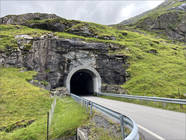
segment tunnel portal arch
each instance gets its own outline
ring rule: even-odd
[[[67,77],[66,82],[66,87],[69,93],[73,92],[77,92],[73,94],[84,95],[89,95],[98,92],[102,91],[101,90],[101,78],[98,72],[93,68],[89,66],[78,66],[71,70]],[[85,92],[87,93],[82,93]],[[79,89],[79,93],[78,91]]]

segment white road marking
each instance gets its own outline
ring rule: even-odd
[[[145,131],[155,137],[160,140],[164,140],[166,139],[162,137],[151,131],[146,128],[142,127],[141,125],[137,124],[139,128],[143,129]]]

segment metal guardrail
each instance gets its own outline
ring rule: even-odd
[[[97,95],[101,95],[114,97],[118,97],[130,99],[135,99],[140,100],[151,101],[155,102],[170,103],[175,104],[186,105],[186,100],[184,99],[176,99],[170,98],[156,97],[142,96],[128,95],[124,94],[120,94],[104,93],[97,93]]]
[[[124,140],[139,140],[138,128],[135,122],[130,118],[124,115],[110,109],[98,104],[81,97],[78,96],[71,93],[71,97],[76,101],[80,103],[86,107],[87,110],[87,112],[90,107],[90,115],[92,115],[92,108],[94,108],[101,111],[102,112],[114,118],[120,122],[122,138]],[[125,132],[125,127],[123,126],[125,126],[131,130],[131,132],[127,135]]]

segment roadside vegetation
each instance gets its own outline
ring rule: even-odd
[[[36,72],[31,71],[24,71],[23,69],[9,68],[2,68],[1,66],[0,71],[0,140],[42,140],[46,139],[47,119],[47,113],[50,108],[52,101],[48,91],[34,86],[27,81],[32,79]],[[66,97],[68,98],[58,99],[50,133],[52,138],[56,138],[64,136],[69,135],[69,136],[74,135],[76,128],[88,119],[87,115],[82,107],[77,103],[70,98]]]
[[[50,138],[54,139],[55,138],[60,138],[64,136],[67,137],[76,135],[76,130],[79,126],[88,122],[89,116],[89,115],[86,111],[86,109],[82,107],[79,103],[75,102],[72,98],[68,97],[64,97],[66,98],[61,98],[63,99],[58,98],[52,121],[50,132]]]

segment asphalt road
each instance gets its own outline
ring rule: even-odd
[[[127,103],[119,101],[111,100],[98,97],[93,97],[89,96],[91,97],[83,97],[89,100],[104,106],[113,110],[121,113],[132,118],[138,125],[139,130],[145,138],[145,140],[186,140],[186,113],[182,113],[154,108],[141,105],[131,104],[133,103]]]

